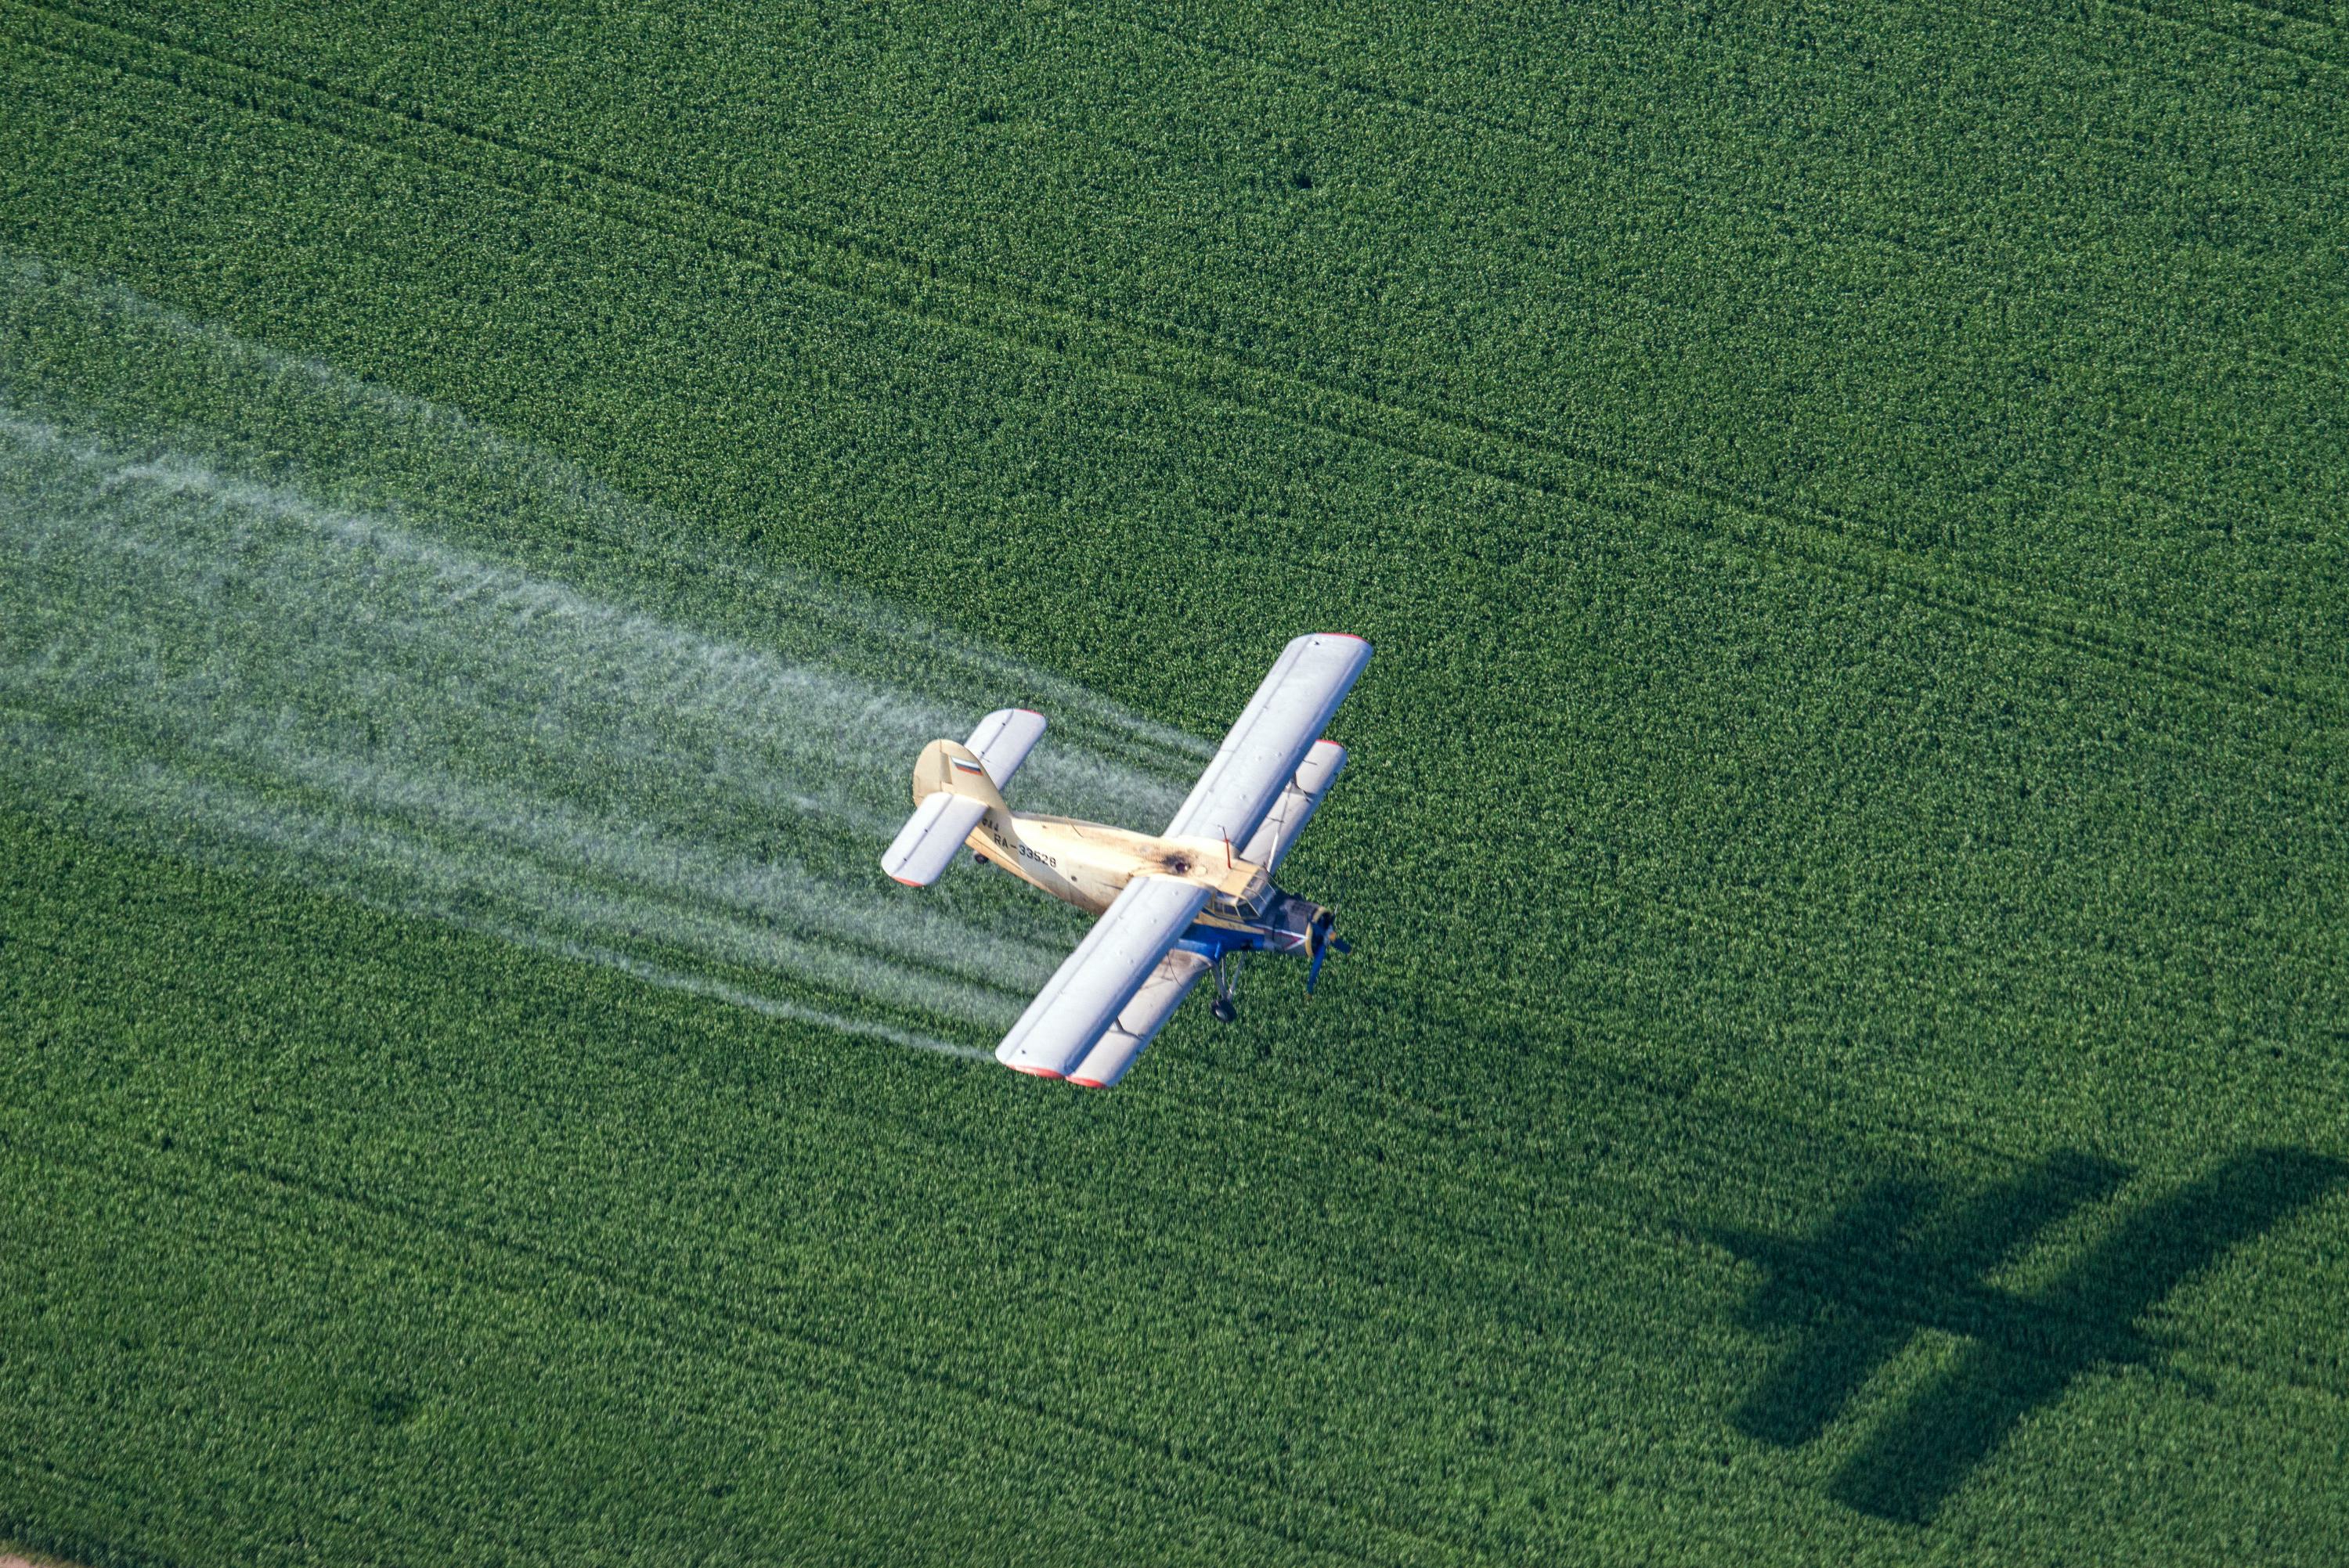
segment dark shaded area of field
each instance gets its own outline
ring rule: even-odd
[[[1785,1447],[1820,1438],[1881,1367],[1924,1327],[1971,1342],[1837,1471],[1830,1492],[1861,1511],[1921,1525],[2024,1419],[2091,1371],[2152,1360],[2157,1349],[2135,1326],[2182,1284],[2333,1188],[2344,1173],[2340,1162],[2288,1150],[2259,1150],[2230,1160],[2190,1185],[2145,1203],[2039,1292],[2024,1298],[1982,1287],[1981,1276],[2026,1248],[2041,1230],[2083,1204],[2106,1200],[2127,1173],[2112,1163],[2062,1152],[1982,1190],[1955,1209],[1932,1214],[1926,1191],[1899,1178],[1874,1184],[1834,1216],[1817,1237],[1797,1242],[1732,1233],[1722,1239],[1771,1275],[1748,1306],[1745,1321],[1760,1330],[1794,1328],[1798,1338],[1732,1416],[1740,1431]]]
[[[1114,1094],[1087,1098],[90,834],[67,797],[13,793],[0,818],[0,1535],[92,1563],[501,1559],[2328,1563],[2349,1531],[2344,762],[2344,18],[2322,7],[1835,8],[1505,20],[1437,8],[1381,22],[1133,5],[788,14],[0,4],[0,245],[456,412],[639,497],[728,562],[822,570],[1192,734],[1216,734],[1288,634],[1343,628],[1380,648],[1338,731],[1357,759],[1288,870],[1356,943],[1308,1007],[1292,975],[1260,974],[1237,1028],[1185,1014]],[[0,359],[18,392],[237,439],[235,399],[26,318]]]

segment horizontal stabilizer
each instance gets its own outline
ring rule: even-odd
[[[970,832],[977,828],[990,808],[988,800],[941,789],[925,798],[883,856],[882,866],[893,879],[911,886],[929,886],[952,864]]]
[[[1028,709],[1002,709],[986,715],[971,736],[967,748],[979,758],[999,790],[1005,789],[1047,727],[1042,715]]]
[[[1067,960],[1057,970],[998,1047],[997,1059],[1016,1070],[1050,1078],[1064,1077],[1087,1055],[1141,989],[1207,901],[1210,890],[1195,882],[1146,874],[1132,880]]]
[[[1241,851],[1240,859],[1275,872],[1348,760],[1346,748],[1324,738],[1312,745],[1290,782]]]
[[[1286,647],[1164,831],[1164,838],[1222,839],[1234,845],[1247,842],[1291,781],[1308,752],[1369,662],[1372,649],[1360,637],[1338,634],[1311,634],[1293,639]]]
[[[1085,1088],[1104,1088],[1113,1086],[1171,1016],[1185,996],[1211,967],[1207,958],[1179,948],[1165,954],[1157,968],[1092,1047],[1068,1074],[1068,1082]]]

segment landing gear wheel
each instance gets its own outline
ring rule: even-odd
[[[1236,1022],[1237,1017],[1237,1008],[1230,999],[1218,995],[1212,1005],[1212,1016],[1218,1023],[1228,1024]]]

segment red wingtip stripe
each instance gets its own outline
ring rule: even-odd
[[[1057,1080],[1063,1077],[1062,1073],[1042,1067],[1014,1064],[1008,1064],[1014,1071],[1044,1078]]]
[[[892,872],[892,880],[895,881],[904,885],[919,888],[927,884],[895,876]]]
[[[1067,1081],[1073,1085],[1091,1089],[1102,1089],[1109,1087],[1104,1081],[1078,1077],[1071,1077]]]

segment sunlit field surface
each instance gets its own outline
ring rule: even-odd
[[[1493,14],[1102,5],[824,10],[0,2],[0,1540],[94,1564],[552,1562],[2338,1563],[2349,1522],[2349,15],[2326,3]],[[1193,1002],[1112,1093],[1037,1084],[986,1057],[1083,921],[974,867],[917,894],[879,872],[919,746],[1014,703],[1050,718],[1014,803],[1158,828],[1285,640],[1309,629],[1362,634],[1379,652],[1331,730],[1354,760],[1283,873],[1351,939],[1308,1003],[1300,966],[1257,965],[1228,1028]]]

